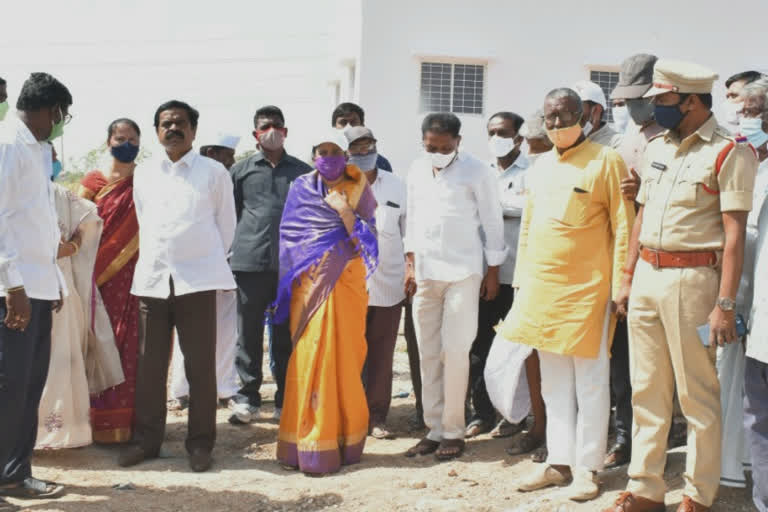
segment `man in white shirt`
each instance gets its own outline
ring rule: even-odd
[[[578,94],[581,100],[584,111],[580,123],[583,129],[583,133],[590,141],[607,146],[613,149],[617,149],[620,145],[622,141],[622,134],[617,133],[603,118],[607,105],[605,94],[601,87],[595,83],[587,80],[583,80],[574,84],[572,87]]]
[[[0,299],[0,424],[0,497],[25,498],[52,498],[61,493],[63,487],[31,477],[30,459],[36,440],[39,403],[48,373],[51,345],[52,309],[58,307],[66,289],[56,262],[61,235],[58,225],[51,182],[52,158],[50,141],[62,134],[64,125],[70,118],[68,110],[73,98],[65,86],[47,73],[33,73],[23,86],[17,102],[18,116],[10,116],[0,127]]]
[[[375,138],[371,130],[363,126],[348,128],[346,135],[349,142],[349,163],[356,165],[365,173],[377,202],[375,217],[378,236],[379,262],[377,269],[368,281],[369,300],[367,313],[366,336],[368,347],[364,380],[369,411],[370,435],[379,439],[390,439],[394,436],[385,426],[392,395],[393,357],[405,294],[403,285],[405,276],[405,254],[403,242],[406,214],[406,184],[391,172],[380,172],[377,166],[378,155]]]
[[[519,132],[524,122],[523,118],[513,112],[499,112],[490,118],[487,125],[489,148],[494,160],[491,166],[496,173],[504,220],[504,237],[508,252],[506,259],[500,267],[499,277],[500,284],[499,293],[493,300],[479,299],[479,310],[477,334],[470,353],[470,391],[473,408],[473,415],[466,430],[466,437],[473,437],[491,430],[495,424],[496,412],[486,390],[484,371],[491,345],[496,334],[495,329],[496,325],[505,318],[511,307],[514,295],[512,287],[521,217],[525,202],[525,172],[528,167],[528,161],[521,153],[520,149],[523,139]],[[512,434],[515,430],[507,429],[507,434]]]
[[[439,460],[450,460],[463,454],[466,422],[464,407],[469,375],[469,352],[476,334],[478,317],[478,297],[493,301],[498,294],[500,265],[505,261],[507,252],[497,178],[489,166],[466,153],[458,152],[461,122],[455,115],[448,113],[429,114],[422,123],[423,144],[428,154],[413,163],[408,175],[408,211],[405,248],[407,257],[406,276],[406,293],[415,293],[413,308],[416,331],[421,359],[422,393],[425,422],[429,430],[427,436],[406,452],[406,456],[423,455],[434,452]],[[489,265],[483,278],[483,257]]]
[[[237,374],[235,367],[236,346],[237,338],[237,299],[235,290],[217,290],[216,297],[217,325],[216,348],[216,366],[217,392],[220,406],[227,406],[229,401],[238,391]],[[189,386],[184,367],[184,356],[177,341],[174,345],[172,361],[171,392],[174,399],[169,404],[169,409],[187,409],[189,402]],[[219,133],[216,137],[211,139],[209,144],[199,147],[200,154],[217,161],[229,170],[235,162],[235,153],[240,137],[231,134]],[[178,335],[174,338],[178,340]]]
[[[764,283],[768,280],[768,197],[768,82],[758,82],[757,86],[750,85],[745,88],[743,115],[741,130],[757,150],[760,160],[754,193],[754,207],[748,219],[747,241],[744,272],[752,278],[745,284],[743,276],[740,288],[749,288],[754,292],[754,297],[746,297],[747,301],[751,300],[750,332],[746,347],[744,418],[752,464],[753,490],[753,501],[756,509],[762,512],[768,511],[768,426],[768,330],[768,292]],[[765,86],[761,95],[757,94],[761,83]],[[757,240],[753,243],[755,230],[757,230]]]
[[[190,380],[190,406],[186,445],[193,471],[205,471],[211,466],[211,455],[216,435],[216,290],[233,290],[235,283],[227,262],[227,255],[233,240],[236,221],[232,183],[226,168],[218,162],[198,154],[192,150],[199,113],[188,104],[174,100],[163,104],[156,111],[154,121],[159,140],[166,150],[162,160],[138,168],[134,176],[134,199],[140,232],[140,248],[131,293],[140,298],[139,329],[139,354],[136,390],[136,425],[135,444],[122,451],[118,463],[127,467],[158,456],[164,435],[166,416],[166,385],[171,346],[171,331],[176,327],[184,356],[186,374]]]

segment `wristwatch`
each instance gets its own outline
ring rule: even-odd
[[[726,297],[720,297],[717,301],[717,305],[722,311],[727,312],[734,311],[736,303],[733,299]]]

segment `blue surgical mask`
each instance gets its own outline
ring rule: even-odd
[[[739,124],[739,132],[748,139],[749,143],[756,148],[760,147],[768,141],[768,134],[762,128],[763,122],[762,118],[747,118],[741,117]]]
[[[127,141],[117,146],[112,146],[110,149],[112,156],[119,161],[125,163],[129,163],[133,162],[136,158],[138,154],[139,150],[139,146],[135,145],[128,141]]]
[[[52,178],[51,176],[52,181],[55,181],[62,170],[62,163],[58,160],[56,160],[52,162]]]
[[[671,130],[676,129],[680,124],[686,115],[681,111],[679,107],[682,102],[678,102],[677,104],[671,105],[660,105],[656,104],[654,107],[654,116],[657,123],[664,128]]]
[[[349,163],[357,166],[360,170],[365,171],[370,171],[376,168],[376,164],[378,155],[376,151],[363,155],[350,155],[349,159]]]

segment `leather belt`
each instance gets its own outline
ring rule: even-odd
[[[683,268],[709,266],[714,266],[717,262],[717,255],[714,251],[696,252],[673,252],[657,251],[643,247],[641,250],[641,258],[652,265],[655,268]]]

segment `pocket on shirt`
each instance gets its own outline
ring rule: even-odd
[[[399,236],[399,221],[401,208],[388,205],[385,205],[377,210],[376,223],[376,227],[379,234],[383,234],[395,236]]]
[[[675,185],[670,197],[670,205],[692,207],[696,206],[698,198],[705,194],[717,194],[717,185],[713,181],[713,169],[711,165],[692,163],[686,167],[678,181]]]
[[[585,224],[587,220],[588,209],[591,201],[591,192],[585,188],[581,187],[573,187],[572,189],[565,191],[560,194],[554,194],[550,199],[553,203],[554,219],[566,225],[573,226],[580,226]]]

